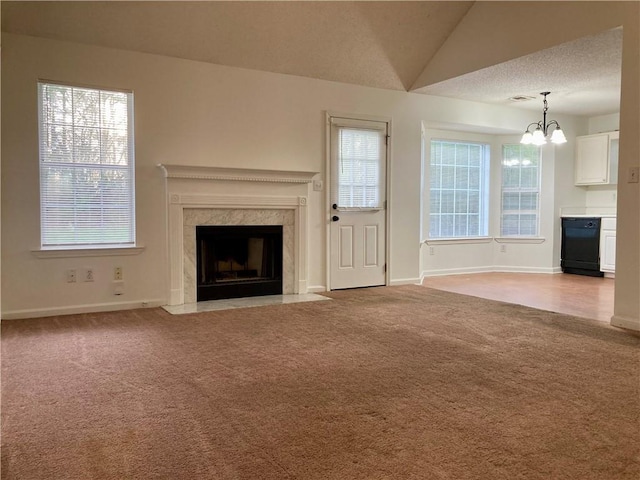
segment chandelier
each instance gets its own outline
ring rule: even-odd
[[[520,143],[525,144],[531,144],[539,146],[547,143],[546,137],[550,128],[555,125],[555,128],[551,135],[550,141],[555,144],[560,144],[568,142],[560,126],[557,121],[552,120],[547,123],[546,120],[548,106],[546,98],[551,92],[541,92],[540,94],[544,96],[543,120],[538,122],[530,123],[521,139]],[[532,126],[536,126],[535,130],[532,133],[530,130]]]

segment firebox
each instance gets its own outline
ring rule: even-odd
[[[210,226],[196,226],[197,260],[197,301],[267,295],[282,294],[283,230],[282,225],[268,226]]]

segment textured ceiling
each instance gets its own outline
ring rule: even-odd
[[[544,91],[553,92],[548,97],[550,112],[578,115],[598,115],[618,112],[620,100],[622,40],[622,29],[618,28],[597,35],[586,37],[474,72],[416,90],[421,93],[458,98],[494,104],[511,105],[534,110],[542,110],[542,98],[539,94]],[[515,104],[509,99],[515,96],[529,96],[533,99]]]
[[[340,2],[313,1],[259,2],[224,1],[216,2],[160,1],[124,2],[47,1],[43,2],[1,1],[3,31],[144,52],[244,68],[288,74],[395,90],[409,90],[475,2],[444,1]],[[598,115],[619,111],[621,47],[621,30],[615,30],[578,40],[416,90],[420,93],[453,97],[495,104],[508,104],[519,108],[542,109],[540,91],[551,91],[550,112],[584,115]],[[511,103],[506,99],[515,95],[530,95],[537,99],[519,103]],[[517,8],[517,2],[507,2],[505,8]]]
[[[10,2],[2,1],[2,31],[11,32],[165,55],[231,66],[282,73],[397,90],[407,90],[474,2],[57,2]]]

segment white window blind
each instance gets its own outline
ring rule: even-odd
[[[534,145],[508,144],[503,146],[502,171],[501,216],[501,235],[505,237],[510,236],[538,236],[539,214],[540,170],[540,148]]]
[[[429,238],[460,238],[486,236],[488,232],[488,167],[489,145],[454,141],[432,140],[431,144],[429,178],[430,198]]]
[[[109,245],[122,246],[135,244],[134,168],[133,143],[133,94],[129,92],[112,91],[39,82],[38,86],[39,102],[41,224],[41,244],[43,248],[89,248]]]
[[[381,208],[381,181],[383,177],[381,173],[385,133],[378,130],[372,130],[340,127],[338,133],[338,189],[337,202],[339,208]]]

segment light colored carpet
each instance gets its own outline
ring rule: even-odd
[[[332,301],[281,305],[175,316],[158,309],[2,322],[2,480],[75,479],[254,479],[346,480],[351,479],[640,479],[640,337],[597,322],[416,286],[401,286],[331,292]]]

